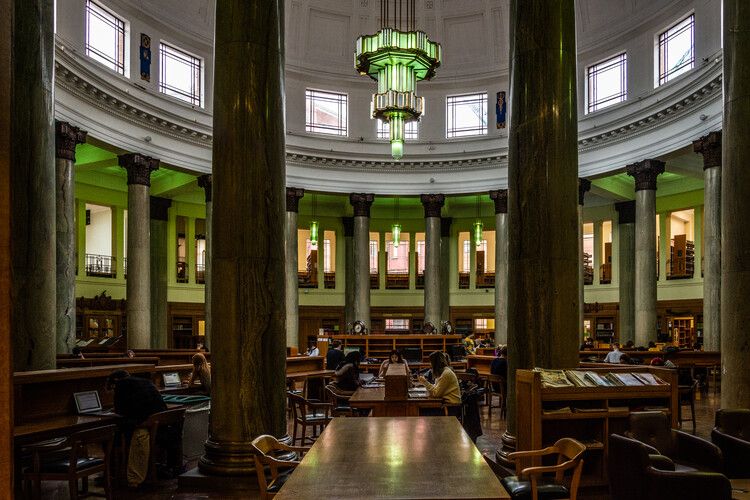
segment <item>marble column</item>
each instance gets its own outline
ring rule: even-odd
[[[56,345],[57,353],[68,353],[75,343],[76,319],[75,283],[77,261],[76,248],[76,239],[77,235],[75,219],[76,204],[74,186],[75,151],[76,145],[85,142],[87,133],[66,122],[57,121],[55,125],[56,179],[56,312]]]
[[[441,211],[446,197],[442,194],[423,194],[420,199],[424,209],[425,221],[425,250],[424,321],[431,323],[439,332],[442,311],[441,296],[441,258],[440,252],[441,244]]]
[[[664,172],[664,162],[653,159],[648,159],[628,165],[626,169],[627,174],[635,178],[636,215],[635,234],[635,292],[634,299],[635,321],[635,345],[640,346],[646,346],[648,342],[657,340],[657,316],[656,312],[657,292],[657,273],[655,256],[656,242],[656,198],[657,176]]]
[[[221,0],[216,3],[215,28],[215,67],[213,129],[213,210],[211,271],[212,357],[212,405],[208,439],[199,464],[200,473],[211,476],[234,476],[223,487],[249,487],[255,480],[251,441],[261,433],[280,437],[286,435],[285,342],[284,242],[278,232],[284,227],[285,165],[284,62],[283,0]]]
[[[286,254],[285,275],[286,310],[286,346],[299,348],[299,297],[298,274],[298,209],[299,201],[304,195],[304,189],[286,187],[286,194],[285,250]]]
[[[503,438],[504,447],[501,456],[507,464],[505,450],[512,449],[517,426],[515,400],[515,369],[574,367],[578,365],[578,306],[577,181],[578,159],[577,143],[576,40],[574,0],[512,0],[510,11],[510,89],[509,184],[508,188],[509,274],[508,327],[509,367],[508,428]]]
[[[4,38],[12,41],[11,80],[11,154],[13,166],[10,177],[10,194],[12,219],[11,232],[11,291],[12,297],[11,324],[14,367],[16,371],[54,369],[56,364],[56,229],[54,97],[54,39],[53,28],[54,0],[16,0],[12,9],[4,15],[12,18],[12,32],[6,32]]]
[[[636,206],[635,201],[615,202],[615,208],[618,213],[618,265],[619,299],[618,330],[620,343],[626,343],[631,340],[635,342],[635,249],[635,228]]]
[[[750,338],[750,300],[750,232],[747,228],[747,218],[750,213],[750,151],[747,147],[747,132],[750,127],[750,54],[747,49],[750,45],[750,2],[735,0],[724,0],[723,5],[723,38],[724,42],[723,77],[724,112],[723,117],[721,200],[721,347],[722,367],[721,408],[750,408]]]
[[[119,165],[127,170],[128,182],[127,265],[126,297],[127,301],[127,344],[129,348],[147,349],[151,347],[151,282],[150,273],[151,269],[150,258],[150,173],[159,168],[159,160],[137,153],[128,153],[118,157]]]
[[[440,275],[441,311],[441,321],[450,321],[450,293],[451,283],[450,279],[451,273],[450,259],[451,239],[451,230],[452,218],[441,218],[441,228],[440,265],[442,271]],[[439,332],[441,325],[435,325]]]
[[[210,351],[211,341],[212,324],[211,317],[211,286],[212,264],[212,236],[213,214],[212,191],[212,178],[211,174],[205,174],[198,177],[198,186],[204,189],[205,199],[205,249],[204,282],[204,315],[205,327],[204,346]]]
[[[704,266],[703,283],[703,342],[704,350],[711,351],[720,351],[721,321],[721,192],[722,187],[721,174],[722,131],[712,132],[698,140],[693,142],[694,152],[702,154],[704,163],[703,259]]]
[[[365,193],[351,193],[350,202],[354,210],[353,224],[354,262],[354,319],[363,321],[369,331],[371,327],[370,320],[370,275],[369,252],[369,230],[370,208],[374,200],[374,195]]]
[[[169,347],[168,319],[168,261],[169,217],[168,210],[171,205],[171,200],[159,197],[150,197],[150,257],[151,323],[150,327],[151,333],[150,347],[154,349],[165,349]]]
[[[354,222],[353,217],[342,217],[344,240],[345,262],[345,321],[348,331],[348,325],[352,324],[355,320],[354,310],[355,294],[354,279],[355,274],[354,269],[354,247],[353,243],[354,227]]]
[[[508,343],[508,220],[508,189],[489,191],[490,197],[494,202],[495,208],[495,294],[494,298],[495,318],[495,345],[504,345]]]
[[[578,284],[579,300],[579,315],[578,334],[581,338],[584,331],[583,321],[584,323],[584,308],[585,304],[584,291],[583,244],[583,211],[585,194],[591,189],[591,181],[584,178],[578,178],[578,244],[579,266]]]

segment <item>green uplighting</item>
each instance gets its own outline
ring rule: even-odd
[[[421,80],[430,79],[440,65],[442,54],[441,45],[430,40],[425,32],[413,30],[405,31],[384,26],[377,34],[361,36],[356,40],[355,67],[360,74],[369,76],[378,82],[378,87],[371,104],[371,114],[373,119],[378,118],[390,125],[389,137],[391,145],[392,157],[397,160],[402,158],[404,150],[404,133],[405,123],[419,120],[424,113],[424,98],[416,95],[416,83]]]
[[[475,246],[480,246],[483,242],[483,223],[480,221],[476,221],[473,226],[474,230],[474,240]]]
[[[400,240],[400,236],[402,225],[397,223],[392,225],[392,234],[393,246],[394,248],[398,248]]]
[[[318,229],[319,225],[318,226],[318,221],[314,220],[310,222],[310,241],[311,245],[317,245],[318,241],[318,233],[319,233]]]

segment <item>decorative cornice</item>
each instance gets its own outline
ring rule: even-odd
[[[85,143],[87,136],[87,132],[80,129],[64,121],[55,121],[56,158],[68,160],[75,162],[75,152],[77,144]]]
[[[374,200],[374,194],[368,193],[350,193],[350,202],[354,209],[354,216],[370,217],[370,208]]]
[[[665,171],[665,162],[654,159],[646,159],[626,166],[626,173],[635,178],[635,191],[646,190],[656,190],[657,186],[657,176]]]
[[[344,237],[353,237],[354,233],[354,221],[353,217],[342,217],[342,221],[344,233]]]
[[[286,187],[286,212],[298,212],[299,200],[303,197],[305,193],[304,189],[290,187]]]
[[[424,218],[433,217],[441,218],[441,210],[445,201],[445,195],[441,194],[422,194],[420,198],[424,209]]]
[[[444,217],[442,218],[441,219],[441,236],[442,238],[446,238],[450,237],[450,231],[453,219],[449,217]]]
[[[508,189],[501,189],[499,190],[493,190],[489,191],[489,196],[494,202],[495,210],[495,214],[507,214],[508,208]]]
[[[634,200],[629,200],[615,203],[615,209],[618,213],[618,224],[630,224],[635,223],[635,209],[636,205]]]
[[[693,142],[693,149],[695,153],[702,154],[704,162],[704,170],[713,167],[721,167],[722,159],[722,130],[714,131]]]
[[[584,206],[584,198],[586,192],[590,191],[591,187],[591,181],[587,179],[583,178],[578,178],[578,202],[580,206]]]
[[[212,202],[212,174],[205,174],[198,177],[197,182],[199,187],[203,188],[205,192],[205,202],[208,203]]]
[[[118,164],[127,170],[128,178],[128,185],[134,184],[138,184],[146,186],[150,186],[150,174],[159,168],[159,160],[137,153],[128,153],[118,156]]]
[[[150,217],[152,220],[169,221],[168,210],[173,200],[165,198],[152,196],[150,198]]]

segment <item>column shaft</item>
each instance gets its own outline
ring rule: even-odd
[[[584,329],[584,308],[585,304],[584,287],[584,270],[583,263],[584,259],[583,242],[583,209],[585,198],[585,193],[589,191],[591,187],[591,181],[584,178],[578,178],[578,208],[577,212],[578,216],[578,248],[579,266],[578,281],[579,303],[579,309],[578,330],[579,336],[582,340]]]
[[[203,188],[205,193],[205,210],[206,214],[205,223],[205,256],[204,279],[204,302],[205,324],[205,335],[204,342],[206,347],[210,350],[211,342],[212,323],[211,318],[211,303],[212,247],[213,206],[212,199],[212,177],[209,173],[198,177],[198,185]]]
[[[353,224],[354,262],[354,314],[355,320],[363,321],[368,329],[371,327],[370,320],[370,275],[369,252],[369,234],[370,208],[374,200],[374,195],[365,193],[352,193],[349,198],[354,210]],[[386,253],[381,249],[381,255]],[[381,269],[383,276],[385,270]]]
[[[629,201],[628,202],[616,203],[615,207],[618,212],[618,239],[619,251],[618,256],[619,304],[618,325],[619,339],[622,344],[631,341],[635,342],[635,307],[634,303],[635,297],[635,202]]]
[[[450,278],[451,272],[451,262],[450,258],[451,242],[451,228],[452,218],[441,218],[441,228],[440,265],[441,269],[440,280],[441,306],[441,311],[440,313],[441,321],[450,321],[450,296],[451,282]],[[441,325],[435,325],[439,330]]]
[[[722,370],[721,408],[750,408],[750,337],[750,301],[750,233],[746,226],[747,217],[750,212],[750,152],[747,147],[747,131],[750,126],[750,54],[747,49],[750,44],[750,2],[735,0],[724,0],[723,5],[723,30],[724,50],[723,69],[724,98],[721,195],[721,335]]]
[[[421,199],[425,213],[425,263],[424,308],[425,322],[431,323],[436,329],[440,328],[442,308],[441,300],[442,296],[440,288],[441,282],[441,237],[441,210],[445,200],[445,196],[441,194],[422,194]]]
[[[354,279],[355,275],[354,258],[353,227],[353,218],[349,217],[343,217],[342,221],[344,229],[345,273],[344,271],[345,285],[345,322],[347,327],[356,320],[354,312],[355,292]]]
[[[75,145],[85,141],[86,133],[65,122],[56,122],[55,130],[56,154],[56,309],[57,340],[56,345],[57,353],[68,353],[75,342],[76,316],[75,287],[76,261],[76,241],[77,231],[75,219],[76,205],[74,190]]]
[[[578,261],[576,196],[578,159],[577,150],[575,10],[573,0],[512,0],[511,5],[511,119],[509,147],[509,293],[508,312],[509,378],[508,433],[513,435],[517,426],[515,403],[515,370],[535,367],[556,368],[578,366]],[[546,78],[537,78],[541,69]]]
[[[168,233],[168,209],[172,201],[164,198],[150,197],[150,254],[151,306],[151,347],[155,349],[166,349],[169,345],[168,318]]]
[[[286,236],[285,240],[286,246],[285,250],[286,254],[285,280],[286,300],[286,347],[299,347],[299,309],[298,276],[298,213],[295,211],[290,211],[287,205],[286,218]],[[324,245],[319,245],[320,249]]]
[[[56,226],[53,89],[54,61],[53,0],[16,0],[14,4],[12,33],[5,35],[13,41],[12,63],[11,150],[13,167],[10,178],[10,194],[13,223],[11,227],[11,291],[12,295],[11,328],[13,336],[13,358],[15,371],[54,369],[56,364]]]
[[[277,233],[284,225],[285,148],[284,139],[284,66],[283,3],[279,0],[224,0],[216,3],[214,108],[213,121],[213,209],[211,270],[212,358],[212,404],[210,428],[205,455],[199,460],[199,469],[203,474],[226,476],[255,475],[251,441],[260,434],[282,436],[286,433],[285,390],[285,314],[284,243]]]
[[[703,283],[703,303],[704,349],[710,351],[720,351],[721,342],[721,248],[722,244],[721,235],[721,171],[720,166],[704,169],[704,184],[703,253],[704,270]],[[699,266],[696,272],[700,272]]]
[[[495,314],[495,345],[508,344],[508,231],[507,200],[507,190],[490,191],[490,198],[494,200],[495,206],[495,292],[494,298]]]
[[[128,186],[127,260],[127,286],[126,284],[128,347],[146,349],[151,347],[151,326],[150,309],[151,305],[150,252],[150,229],[149,186],[137,184],[132,184]]]
[[[650,341],[656,341],[656,309],[657,293],[655,253],[656,243],[655,210],[655,190],[641,190],[636,192],[636,219],[634,249],[635,247],[635,282],[634,307],[635,343],[639,346],[645,346]]]

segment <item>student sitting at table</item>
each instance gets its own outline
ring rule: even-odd
[[[359,351],[352,351],[346,355],[344,359],[335,370],[335,384],[338,389],[343,392],[353,394],[360,385],[359,374],[359,366],[361,355]]]
[[[331,346],[326,355],[326,368],[330,370],[336,369],[343,360],[345,356],[343,352],[342,342],[339,340],[334,340]]]
[[[427,390],[430,397],[435,398],[442,398],[444,402],[450,405],[456,405],[461,403],[461,395],[458,378],[450,367],[446,357],[442,352],[436,351],[430,354],[429,358],[432,374],[435,379],[435,383],[431,384],[425,377],[420,375],[418,380],[424,385]]]
[[[406,373],[409,374],[409,370],[408,363],[403,358],[400,351],[393,349],[390,354],[389,358],[383,361],[379,369],[378,378],[384,378],[390,364],[394,364],[399,363],[405,365]]]
[[[192,357],[193,370],[187,383],[188,387],[192,386],[195,381],[200,381],[201,387],[201,392],[206,395],[210,395],[211,387],[211,373],[210,368],[204,354],[200,353],[196,353]]]

